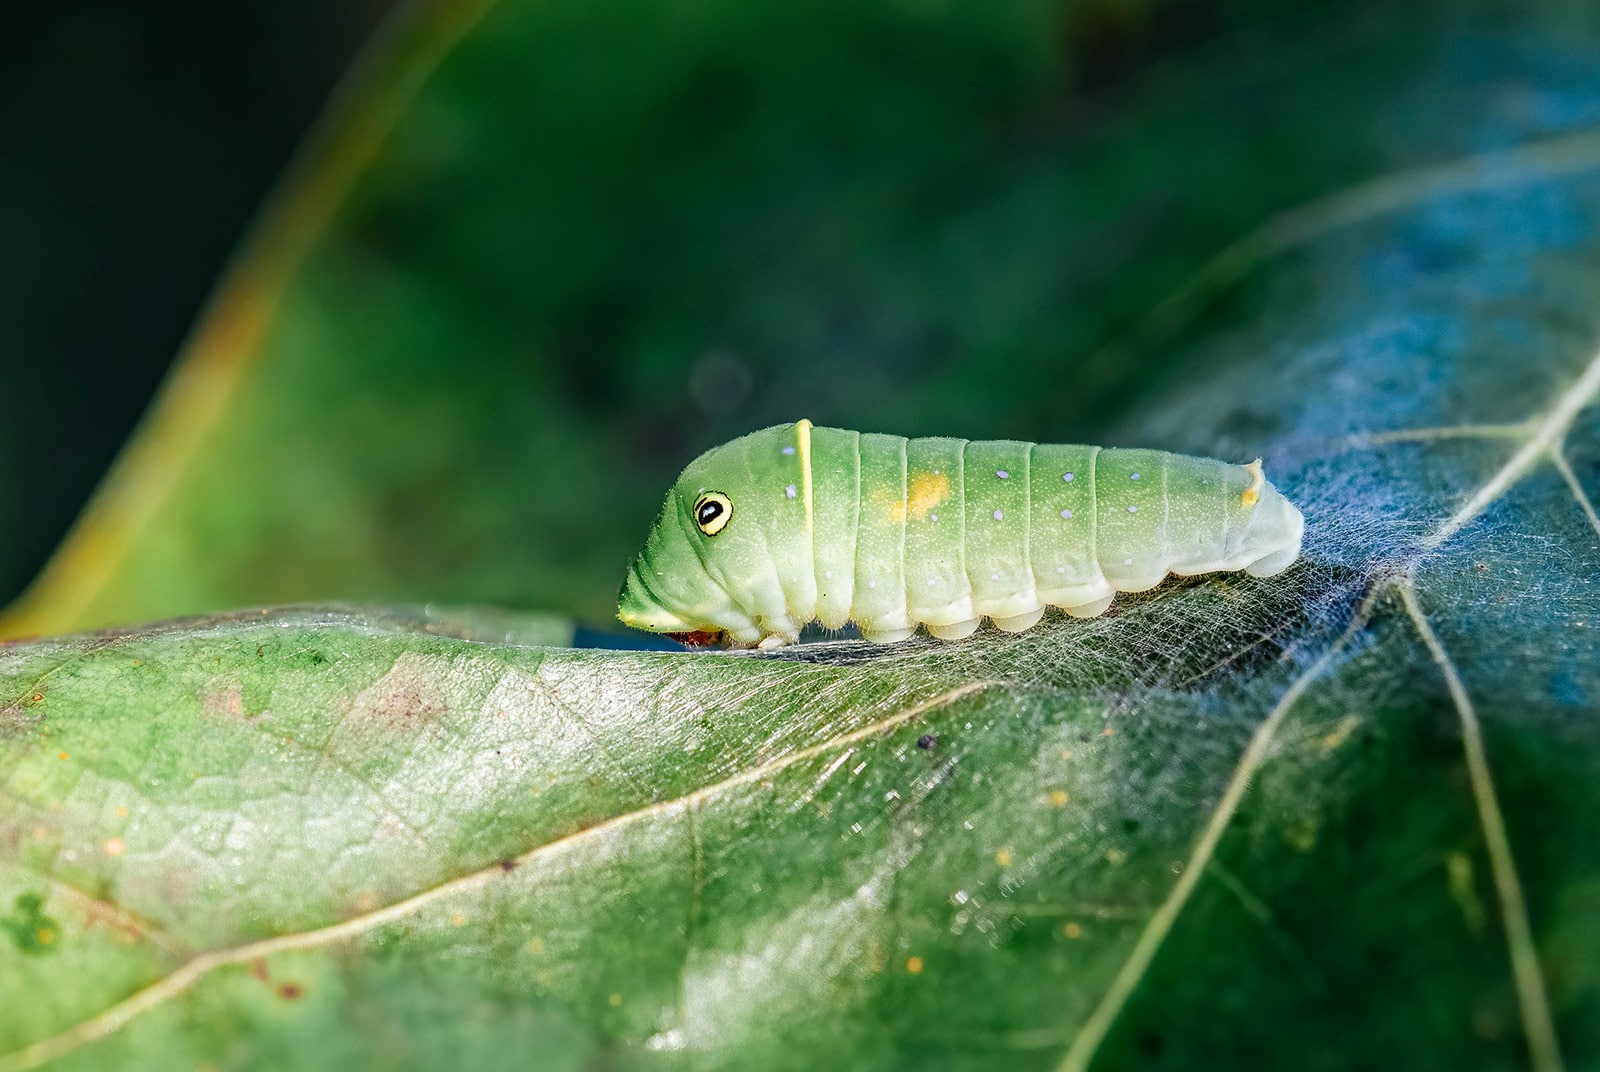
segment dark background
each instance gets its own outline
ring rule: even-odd
[[[392,4],[387,0],[231,0],[224,4],[66,0],[14,9],[0,41],[0,110],[5,117],[0,146],[0,493],[0,605],[25,586],[60,539],[145,408],[238,240],[341,74]]]

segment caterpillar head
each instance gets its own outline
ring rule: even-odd
[[[708,643],[724,633],[736,643],[751,644],[773,633],[797,633],[799,627],[790,622],[778,568],[787,564],[776,560],[785,532],[805,531],[800,499],[801,462],[796,445],[796,424],[765,429],[705,452],[686,468],[668,494],[642,551],[633,559],[620,595],[618,616],[627,626],[672,635],[692,643]],[[803,566],[809,573],[809,555]]]

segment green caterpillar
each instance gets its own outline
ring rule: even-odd
[[[1298,559],[1304,523],[1300,511],[1264,480],[1259,461],[1244,466],[1159,451],[882,435],[819,427],[803,420],[757,431],[702,454],[683,471],[629,572],[620,596],[619,619],[631,626],[705,644],[723,635],[735,645],[773,647],[796,641],[802,626],[814,620],[833,630],[853,620],[868,640],[903,641],[921,625],[943,640],[964,639],[988,616],[1000,630],[1025,631],[1052,605],[1080,618],[1105,612],[1115,593],[1148,590],[1166,577],[1242,569],[1255,576],[1276,575]]]

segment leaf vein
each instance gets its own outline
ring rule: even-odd
[[[1459,672],[1428,621],[1418,601],[1413,583],[1408,579],[1396,584],[1407,613],[1443,677],[1460,719],[1466,763],[1499,901],[1521,1016],[1535,1072],[1561,1072],[1563,1066],[1521,886],[1498,801],[1477,715]]]
[[[1423,550],[1435,549],[1481,514],[1521,479],[1542,457],[1552,454],[1580,412],[1593,402],[1596,393],[1600,391],[1600,354],[1596,354],[1573,384],[1557,397],[1545,415],[1532,425],[1529,437],[1505,464],[1461,507],[1434,530],[1422,543]]]
[[[1059,1072],[1084,1072],[1150,966],[1214,856],[1217,847],[1257,773],[1266,762],[1277,733],[1287,715],[1314,681],[1333,664],[1365,623],[1369,597],[1345,631],[1312,664],[1292,681],[1252,736],[1223,793],[1169,893],[1149,919],[1124,964],[1072,1042],[1058,1067]]]
[[[1194,321],[1223,294],[1244,280],[1261,265],[1333,231],[1411,206],[1439,193],[1498,189],[1559,175],[1579,173],[1600,167],[1600,131],[1592,129],[1434,165],[1379,176],[1302,205],[1279,211],[1217,252],[1188,279],[1147,312],[1129,332],[1105,345],[1090,358],[1089,364],[1103,368],[1165,343]]]
[[[1558,472],[1567,485],[1597,535],[1600,535],[1600,518],[1592,501],[1585,491],[1562,450],[1554,448],[1551,453],[1552,460]]]
[[[0,1057],[0,1072],[25,1072],[117,1032],[140,1015],[185,992],[213,970],[288,951],[319,947],[350,939],[406,917],[450,895],[476,889],[507,873],[503,862],[497,862],[370,912],[312,931],[277,936],[197,956],[158,981],[78,1025]],[[578,845],[611,831],[682,808],[694,808],[728,790],[762,780],[835,749],[884,734],[927,713],[998,684],[987,680],[959,685],[864,726],[737,773],[681,797],[654,803],[616,816],[579,831],[531,848],[514,859],[519,867],[550,853]]]

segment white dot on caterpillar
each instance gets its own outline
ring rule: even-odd
[[[789,446],[784,446],[780,452],[784,455],[793,455],[797,449],[791,445]]]
[[[926,582],[929,587],[935,586],[937,582],[937,577],[929,577]]]
[[[1064,482],[1072,482],[1076,475],[1071,471],[1063,473],[1062,478]]]
[[[1068,520],[1072,519],[1074,513],[1069,509],[1063,509],[1060,513],[1061,518]]]
[[[1140,479],[1140,473],[1134,472],[1130,475],[1130,479],[1136,481]]]
[[[876,589],[877,585],[877,580],[869,580],[867,585],[869,589]]]
[[[790,484],[785,486],[785,494],[788,499],[795,499],[797,495],[797,490],[795,484]]]
[[[992,574],[992,580],[999,581],[1001,578],[1001,573],[997,571]]]
[[[930,513],[930,521],[934,522],[938,522],[938,515],[935,513]]]
[[[1003,520],[1003,512],[1000,510],[995,510],[993,513],[994,520],[998,521]]]
[[[827,570],[825,573],[825,579],[831,580],[834,576],[834,572],[831,570]]]
[[[1133,559],[1130,557],[1124,559],[1124,566],[1131,566],[1133,563]]]
[[[1137,512],[1138,507],[1135,505],[1130,505],[1126,508],[1130,514]]]
[[[996,475],[998,478],[1003,480],[1008,478],[1009,474],[1007,470],[1002,469],[996,471]]]
[[[1066,568],[1064,565],[1056,566],[1056,570],[1057,574],[1066,572]]]

